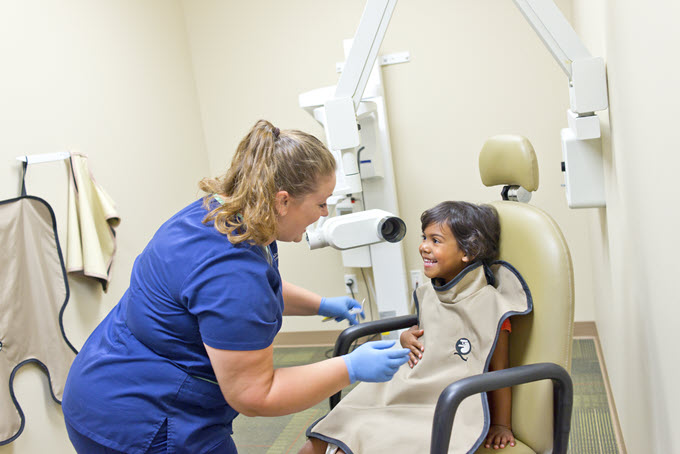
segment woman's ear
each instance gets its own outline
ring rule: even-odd
[[[288,192],[283,190],[276,193],[275,198],[275,204],[277,212],[279,216],[285,216],[287,213],[291,198]]]
[[[470,259],[468,255],[464,255],[462,258],[462,261],[468,263],[466,262],[470,262]]]

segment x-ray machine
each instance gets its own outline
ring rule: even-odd
[[[343,264],[347,267],[372,267],[378,308],[381,318],[408,313],[407,286],[403,250],[399,241],[405,236],[405,224],[399,219],[381,72],[377,57],[397,0],[368,0],[354,39],[345,45],[346,60],[337,85],[318,89],[300,95],[299,102],[324,128],[329,148],[334,154],[338,163],[337,185],[328,205],[333,214],[308,230],[307,237],[311,248],[331,246],[342,251]],[[567,202],[570,208],[600,207],[605,205],[599,119],[595,113],[608,107],[605,65],[602,58],[592,56],[552,0],[513,0],[568,77],[569,83],[570,107],[567,112],[568,128],[561,130],[561,138]],[[408,52],[384,58],[388,64],[409,61]]]

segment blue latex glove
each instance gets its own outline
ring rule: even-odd
[[[408,361],[410,350],[405,348],[395,349],[390,348],[395,345],[396,341],[383,340],[383,341],[368,342],[362,345],[352,352],[343,356],[348,370],[351,384],[358,380],[368,382],[382,382],[390,380],[400,367]]]
[[[361,308],[361,304],[352,298],[345,296],[340,297],[322,298],[319,308],[318,314],[329,317],[333,317],[337,322],[347,319],[352,326],[358,324],[357,315],[349,312],[351,309],[361,310],[360,314],[362,319],[366,316]]]

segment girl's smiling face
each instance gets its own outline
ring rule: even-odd
[[[470,262],[470,260],[466,253],[459,248],[458,243],[448,226],[444,224],[432,223],[424,229],[419,250],[424,263],[424,272],[427,277],[431,279],[438,278],[448,282],[455,278]]]

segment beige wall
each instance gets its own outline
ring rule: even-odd
[[[512,3],[489,0],[461,3],[448,0],[399,1],[380,53],[410,51],[412,62],[383,68],[400,213],[410,229],[404,242],[407,270],[423,268],[416,249],[420,240],[419,217],[422,211],[445,199],[485,201],[499,198],[500,188],[484,189],[477,172],[477,155],[485,139],[498,133],[519,133],[530,138],[538,153],[542,184],[532,202],[549,212],[564,228],[576,265],[577,301],[576,320],[592,320],[592,272],[587,225],[589,210],[568,210],[562,188],[560,130],[565,125],[568,102],[567,78]],[[212,173],[223,173],[240,138],[258,118],[267,118],[281,128],[299,128],[322,136],[322,128],[298,106],[298,94],[337,83],[336,62],[344,60],[341,40],[353,37],[365,4],[363,0],[336,2],[305,0],[278,2],[259,0],[244,2],[212,0],[184,0],[184,5]],[[343,269],[338,251],[329,250],[309,251],[305,245],[282,244],[281,249],[281,270],[284,278],[326,295],[343,294],[343,272],[361,273],[357,270]],[[285,321],[283,331],[332,330],[338,327],[303,318],[292,318]],[[557,3],[569,15],[571,2],[564,0]],[[362,282],[360,298],[367,294]]]
[[[671,1],[641,2],[629,0],[577,0],[574,7],[576,27],[592,49],[598,48],[607,61],[610,101],[605,138],[606,177],[608,205],[606,209],[592,215],[590,222],[594,279],[595,316],[625,440],[629,453],[680,452],[673,438],[675,424],[680,418],[680,400],[674,389],[678,382],[677,345],[680,340],[676,324],[680,316],[680,300],[677,289],[677,260],[680,250],[674,238],[680,226],[677,204],[677,170],[680,164],[676,135],[680,100],[678,77],[680,66],[675,56],[680,48],[680,33],[676,24],[680,18],[680,4]]]
[[[17,197],[20,171],[17,155],[60,151],[73,148],[87,154],[93,175],[116,202],[122,221],[118,230],[118,251],[114,261],[110,291],[103,295],[100,286],[78,279],[70,279],[71,298],[65,314],[65,330],[76,347],[80,347],[91,331],[117,301],[126,289],[133,260],[163,220],[197,196],[197,181],[209,171],[180,3],[163,0],[93,2],[72,0],[46,1],[0,1],[0,130],[0,200]],[[60,407],[50,399],[45,376],[36,366],[28,365],[19,370],[15,382],[15,391],[26,417],[25,431],[14,443],[0,447],[0,453],[73,453],[67,438]],[[28,193],[44,197],[56,210],[60,236],[64,238],[67,181],[65,162],[30,165],[28,179]]]

